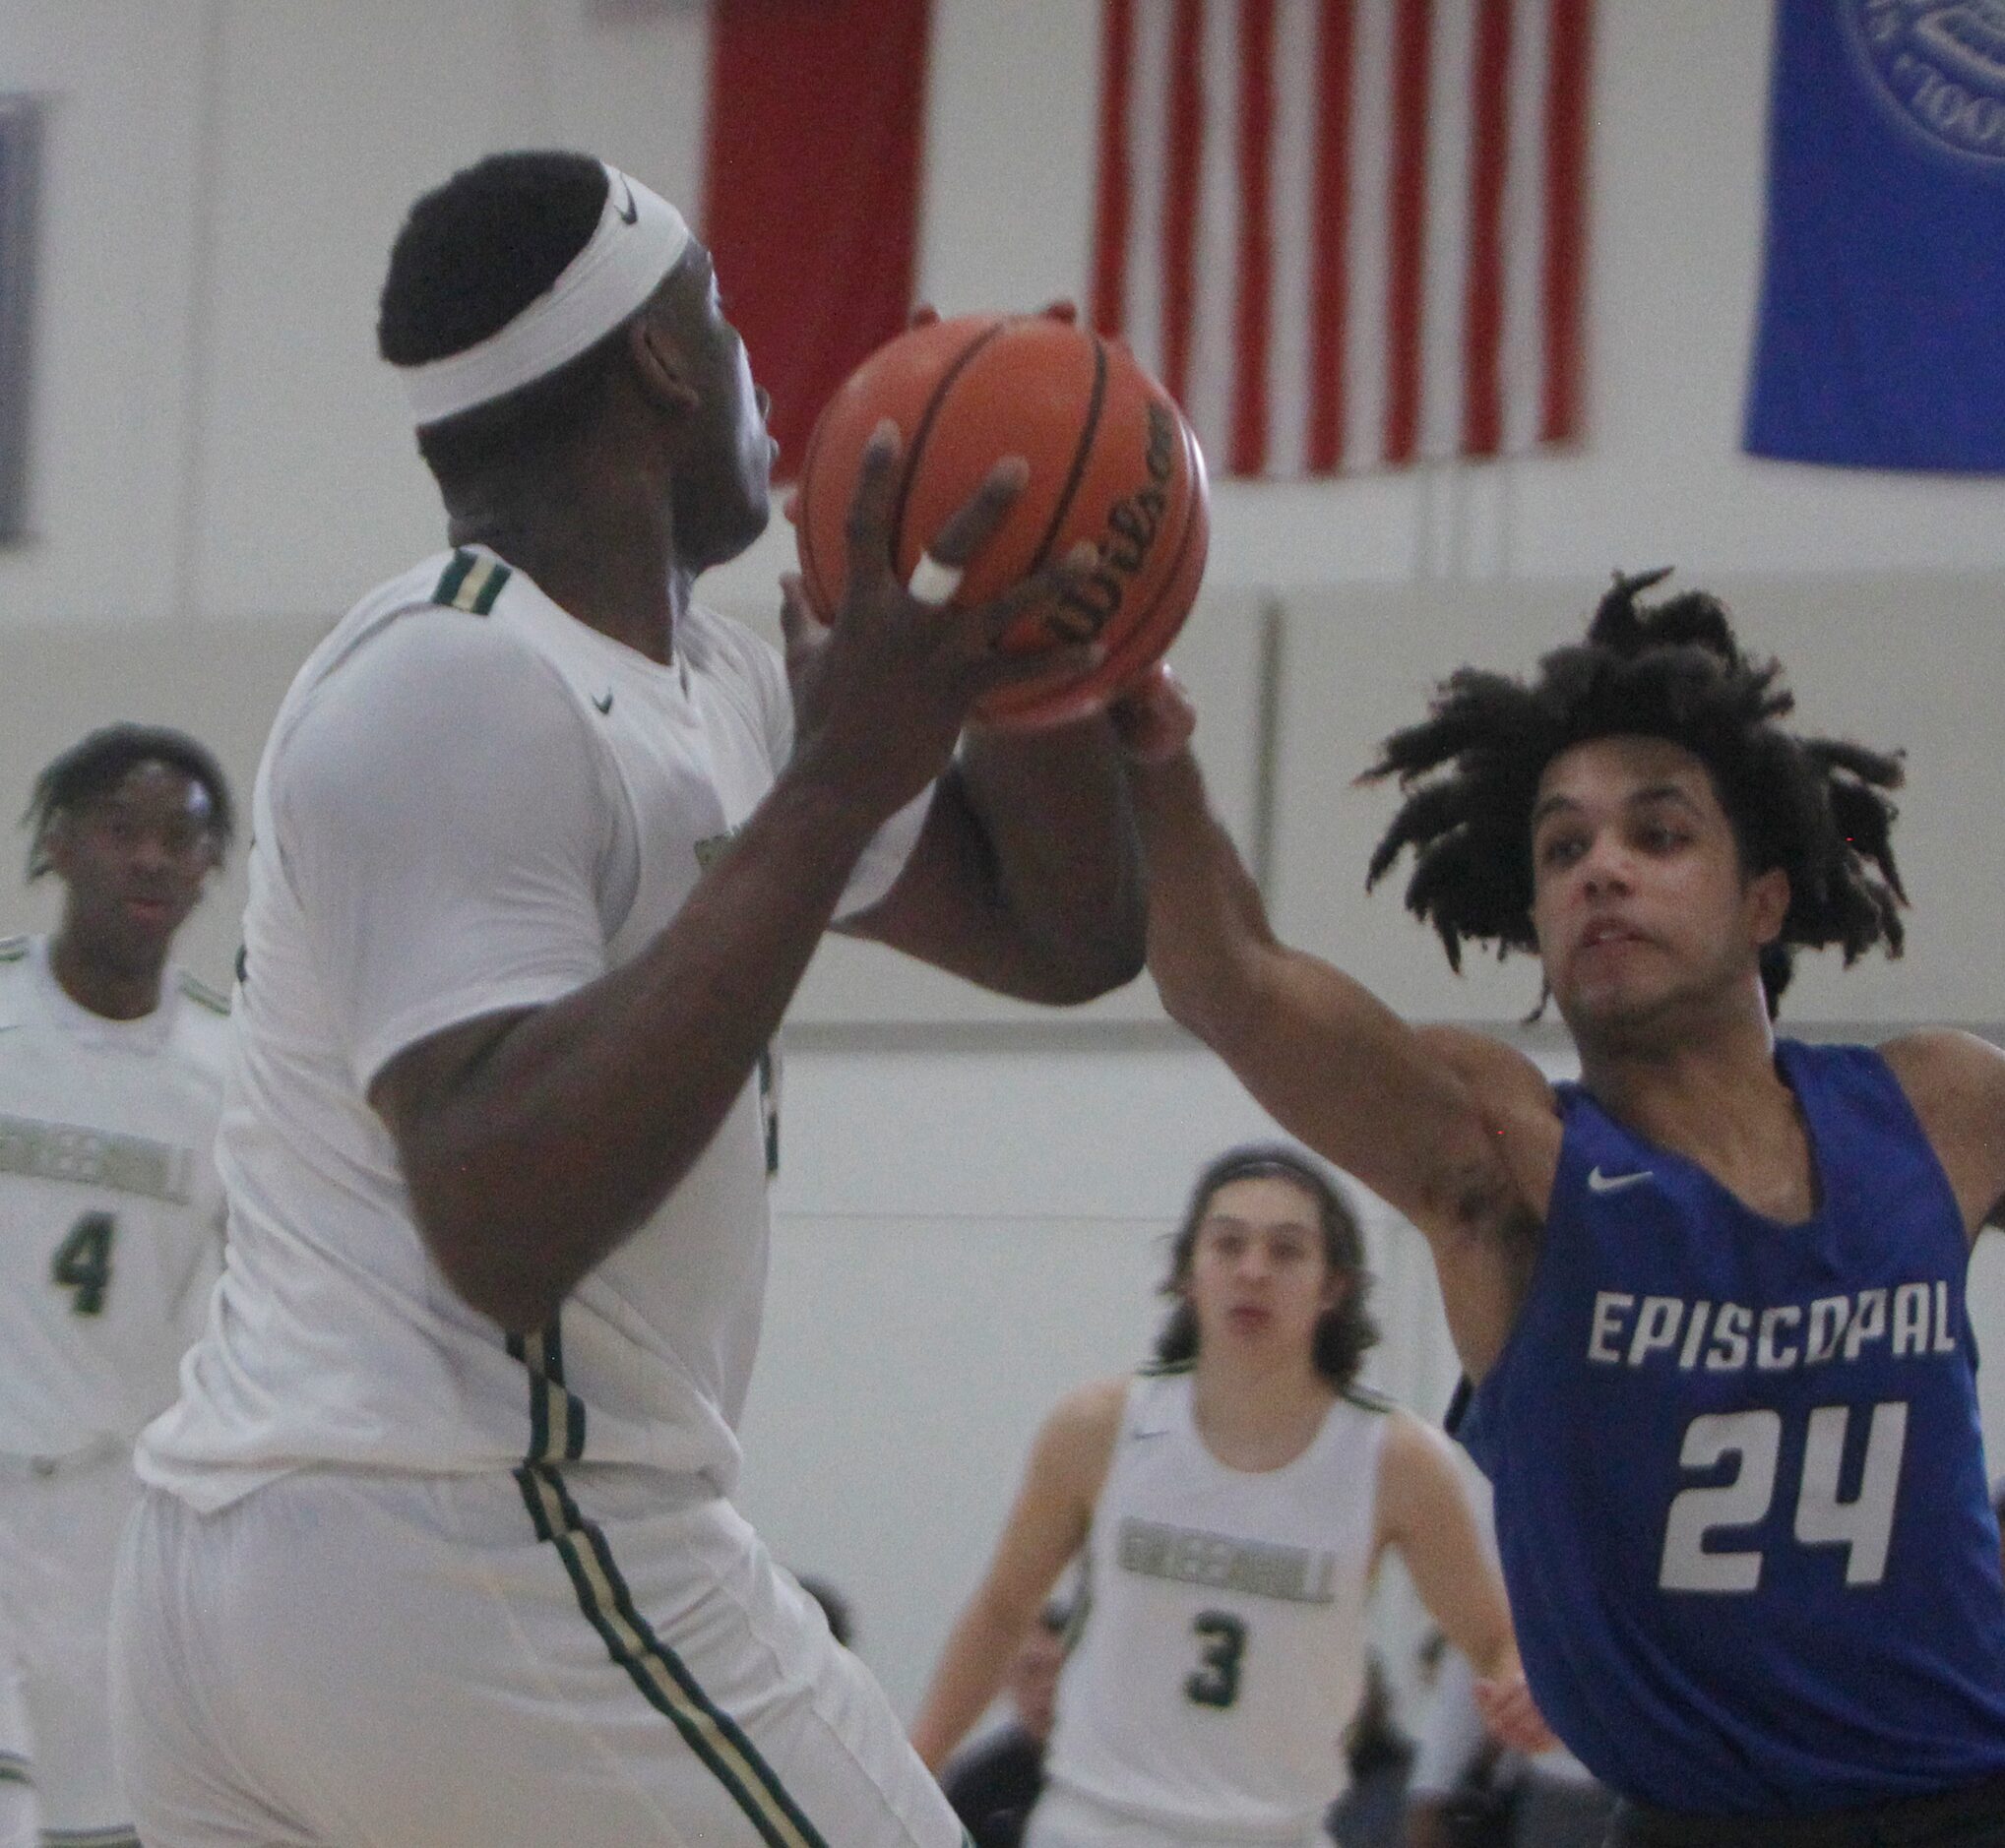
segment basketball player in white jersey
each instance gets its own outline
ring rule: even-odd
[[[962,1832],[873,1683],[729,1506],[768,1257],[758,1063],[831,919],[1028,999],[1080,1001],[1137,973],[1145,929],[1138,855],[1112,732],[1101,718],[1027,741],[959,734],[974,700],[1030,670],[993,647],[1007,625],[1070,585],[1082,560],[968,612],[943,608],[950,586],[1021,491],[1023,467],[1002,462],[907,586],[888,563],[897,432],[872,441],[851,522],[850,595],[825,631],[786,587],[789,662],[694,599],[697,576],[747,547],[766,524],[772,444],[706,250],[645,185],[581,154],[488,157],[416,203],[393,251],[378,326],[445,497],[453,546],[364,599],[310,657],[282,706],[259,774],[230,1091],[218,1150],[231,1212],[231,1266],[175,1406],[141,1446],[149,1495],[124,1553],[115,1620],[121,1756],[148,1848],[271,1844],[957,1848]]]
[[[122,724],[92,733],[42,770],[29,809],[31,880],[52,874],[65,888],[61,921],[52,936],[0,940],[0,1843],[32,1803],[44,1842],[107,1846],[133,1840],[111,1755],[106,1685],[106,1611],[119,1535],[139,1492],[131,1461],[137,1433],[174,1397],[176,1367],[199,1325],[221,1260],[221,1199],[212,1160],[227,1029],[222,1001],[167,962],[171,945],[230,837],[231,806],[223,774],[207,749],[178,732]]]
[[[1222,1154],[1201,1176],[1174,1245],[1166,1292],[1178,1300],[1149,1371],[1075,1390],[1046,1419],[988,1573],[952,1632],[912,1731],[921,1757],[937,1766],[989,1702],[1014,1643],[1068,1562],[1085,1549],[1085,1611],[1062,1674],[1042,1794],[1024,1836],[1028,1848],[1176,1848],[1261,1841],[1309,1848],[1347,1775],[1340,1742],[1364,1691],[1367,1588],[1382,1553],[1398,1551],[1432,1616],[1489,1679],[1491,1721],[1513,1737],[1542,1744],[1543,1727],[1524,1691],[1503,1592],[1443,1436],[1352,1384],[1362,1352],[1374,1341],[1360,1231],[1336,1186],[1318,1166],[1286,1147],[1256,1145]]]

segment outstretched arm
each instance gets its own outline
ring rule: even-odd
[[[1150,885],[1149,963],[1169,1014],[1210,1044],[1278,1122],[1406,1213],[1430,1241],[1458,1353],[1473,1378],[1499,1353],[1522,1295],[1557,1158],[1559,1131],[1546,1081],[1527,1060],[1495,1041],[1413,1029],[1359,984],[1321,959],[1278,942],[1253,880],[1207,803],[1199,766],[1179,736],[1192,722],[1171,683],[1159,682],[1120,713],[1134,754],[1131,770]]]
[[[1476,1670],[1478,1703],[1490,1729],[1506,1746],[1539,1752],[1554,1743],[1527,1690],[1501,1579],[1482,1542],[1473,1511],[1446,1438],[1406,1411],[1395,1411],[1381,1459],[1378,1498],[1378,1532],[1381,1543],[1399,1551],[1423,1604],[1451,1642]]]
[[[1116,1379],[1078,1389],[1057,1405],[1038,1434],[1020,1490],[985,1576],[950,1633],[911,1730],[912,1742],[922,1760],[936,1772],[999,1692],[1012,1657],[1056,1580],[1086,1541],[1094,1508],[1104,1480],[1125,1398],[1126,1382]]]
[[[1020,735],[972,728],[936,792],[924,829],[903,875],[883,901],[843,928],[882,942],[997,992],[1055,1006],[1083,1002],[1133,979],[1142,969],[1146,918],[1139,843],[1118,746],[1106,718],[1096,716],[1052,730]]]

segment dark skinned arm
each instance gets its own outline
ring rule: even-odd
[[[1077,1004],[1132,980],[1142,968],[1146,945],[1146,885],[1120,746],[1107,719],[1098,717],[1028,735],[971,728],[953,767],[941,781],[925,829],[900,881],[877,906],[840,926],[847,934],[877,940],[996,992],[1048,1005]],[[801,622],[800,585],[786,582],[789,647],[814,628]],[[1067,326],[1077,321],[1077,305],[1063,300],[1048,304],[1043,314]],[[938,312],[923,304],[910,317],[913,328],[937,322]]]
[[[888,536],[897,433],[885,431],[868,450],[850,521],[849,596],[832,629],[789,650],[796,705],[795,752],[767,797],[679,912],[634,960],[547,1006],[459,1023],[403,1050],[376,1077],[369,1098],[394,1136],[418,1229],[447,1279],[470,1305],[515,1331],[540,1326],[582,1277],[647,1219],[707,1147],[772,1036],[862,849],[878,827],[941,773],[974,701],[1046,665],[1000,654],[993,643],[1062,582],[1066,566],[974,610],[943,612],[914,602],[890,574]],[[1002,464],[934,544],[944,563],[966,563],[998,527],[1025,479],[1021,465]]]
[[[1025,738],[979,730],[969,733],[957,763],[940,782],[923,832],[904,873],[882,902],[843,926],[846,932],[879,941],[997,992],[1050,1006],[1081,1003],[1134,978],[1143,966],[1146,902],[1135,829],[1118,748],[1107,720],[1097,717]]]

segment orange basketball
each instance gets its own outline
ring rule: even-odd
[[[928,545],[1000,459],[1019,455],[1029,463],[1029,482],[1002,526],[970,567],[953,602],[969,606],[992,597],[1085,539],[1098,546],[1101,560],[1088,584],[1047,617],[1030,616],[1003,639],[1006,649],[1025,653],[1096,638],[1108,652],[1090,673],[1034,678],[985,698],[976,714],[989,723],[1029,729],[1088,714],[1137,680],[1167,649],[1190,610],[1202,578],[1209,537],[1208,484],[1198,444],[1174,402],[1122,345],[1052,316],[965,316],[911,329],[865,361],[826,406],[809,439],[794,518],[808,600],[826,622],[842,603],[846,578],[846,522],[867,439],[885,417],[899,426],[904,446],[894,513],[893,564],[907,581]]]

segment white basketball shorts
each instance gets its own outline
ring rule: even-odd
[[[128,1531],[112,1617],[112,1705],[121,1765],[147,1848],[959,1848],[964,1834],[867,1671],[830,1637],[824,1617],[725,1502],[686,1503],[686,1485],[647,1471],[533,1465],[512,1474],[418,1478],[321,1470],[290,1475],[211,1515],[151,1492]]]
[[[23,1459],[7,1458],[0,1467],[0,1571],[7,1583],[0,1610],[0,1817],[18,1819],[31,1802],[42,1841],[58,1848],[136,1848],[130,1811],[116,1777],[109,1724],[106,1654],[108,1606],[121,1534],[141,1491],[123,1451],[75,1467],[35,1473]],[[12,1843],[9,1824],[0,1823],[0,1842]]]

